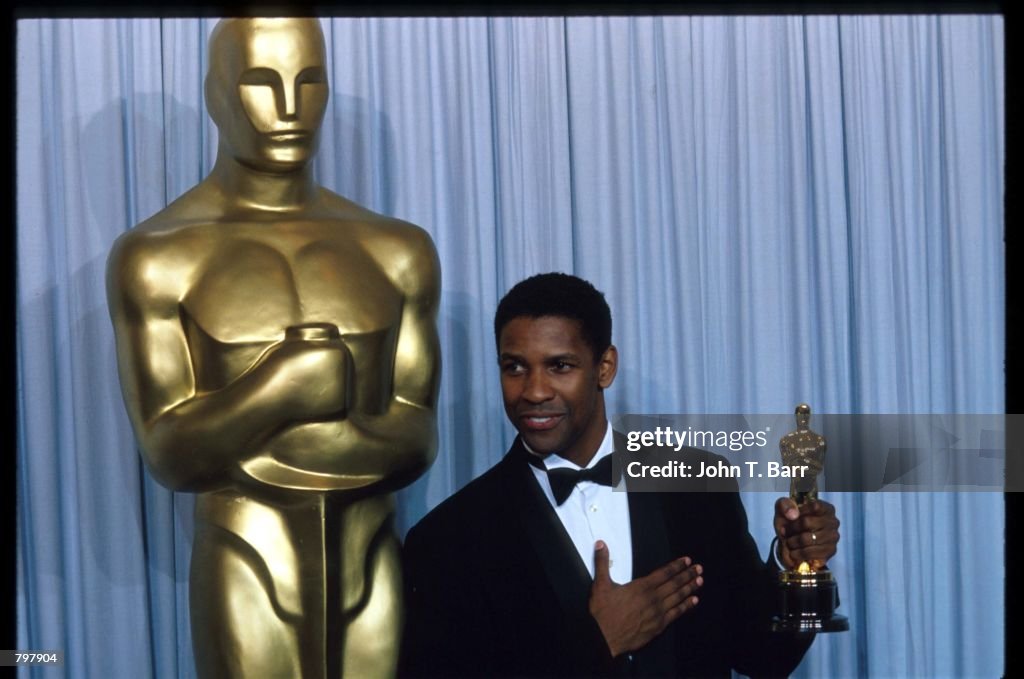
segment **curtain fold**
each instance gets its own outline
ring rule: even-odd
[[[323,19],[332,89],[315,168],[322,184],[372,209],[421,225],[435,238],[444,274],[439,326],[444,366],[438,412],[440,455],[429,473],[398,495],[401,531],[501,458],[514,433],[503,414],[494,355],[492,315],[499,297],[519,279],[556,269],[588,277],[610,299],[621,370],[608,395],[610,413],[787,412],[804,400],[820,413],[996,413],[1004,411],[1003,24],[999,16],[650,17]],[[64,650],[68,677],[193,677],[187,594],[194,497],[169,492],[152,481],[137,452],[122,404],[104,286],[105,256],[117,235],[158,211],[209,173],[216,155],[217,132],[207,115],[202,91],[212,19],[63,20],[17,22],[18,647]],[[833,564],[851,632],[819,636],[795,676],[988,677],[1003,673],[1003,502],[999,494],[834,494],[844,536]],[[746,494],[751,531],[767,554],[774,497]],[[20,676],[47,676],[41,668],[21,668]]]

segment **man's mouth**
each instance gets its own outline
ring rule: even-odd
[[[553,428],[561,422],[563,415],[559,414],[532,414],[520,416],[520,421],[526,429],[533,431],[545,431]]]

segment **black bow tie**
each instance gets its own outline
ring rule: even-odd
[[[547,469],[542,459],[533,454],[527,453],[528,462],[539,469],[546,471],[556,504],[560,506],[569,496],[576,485],[581,481],[589,481],[610,487],[614,486],[612,458],[611,454],[604,456],[591,468],[577,470],[566,468]]]

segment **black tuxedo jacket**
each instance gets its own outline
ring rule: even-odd
[[[775,569],[762,562],[747,528],[745,512],[736,492],[629,493],[634,577],[641,577],[674,559],[685,555],[704,566],[704,585],[697,593],[700,602],[645,647],[614,659],[588,607],[591,577],[529,468],[520,439],[497,465],[435,508],[408,533],[403,551],[406,617],[400,666],[400,676],[517,677],[665,676],[729,677],[731,669],[753,676],[785,676],[796,667],[813,638],[774,634],[768,631],[775,600]],[[690,453],[714,462],[718,457],[696,449]]]

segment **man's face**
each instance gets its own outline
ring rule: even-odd
[[[603,390],[613,382],[617,366],[617,352],[612,346],[595,363],[593,352],[582,337],[578,322],[564,317],[545,316],[540,318],[518,317],[506,324],[499,336],[499,361],[504,404],[507,415],[531,450],[543,454],[555,453],[583,467],[599,447],[606,431]]]
[[[211,68],[207,85],[212,111],[226,145],[236,159],[254,169],[271,172],[292,170],[305,165],[315,152],[317,133],[325,111],[328,94],[323,43],[319,26],[309,20],[293,19],[256,19],[234,21],[215,46],[224,53],[211,57]]]

